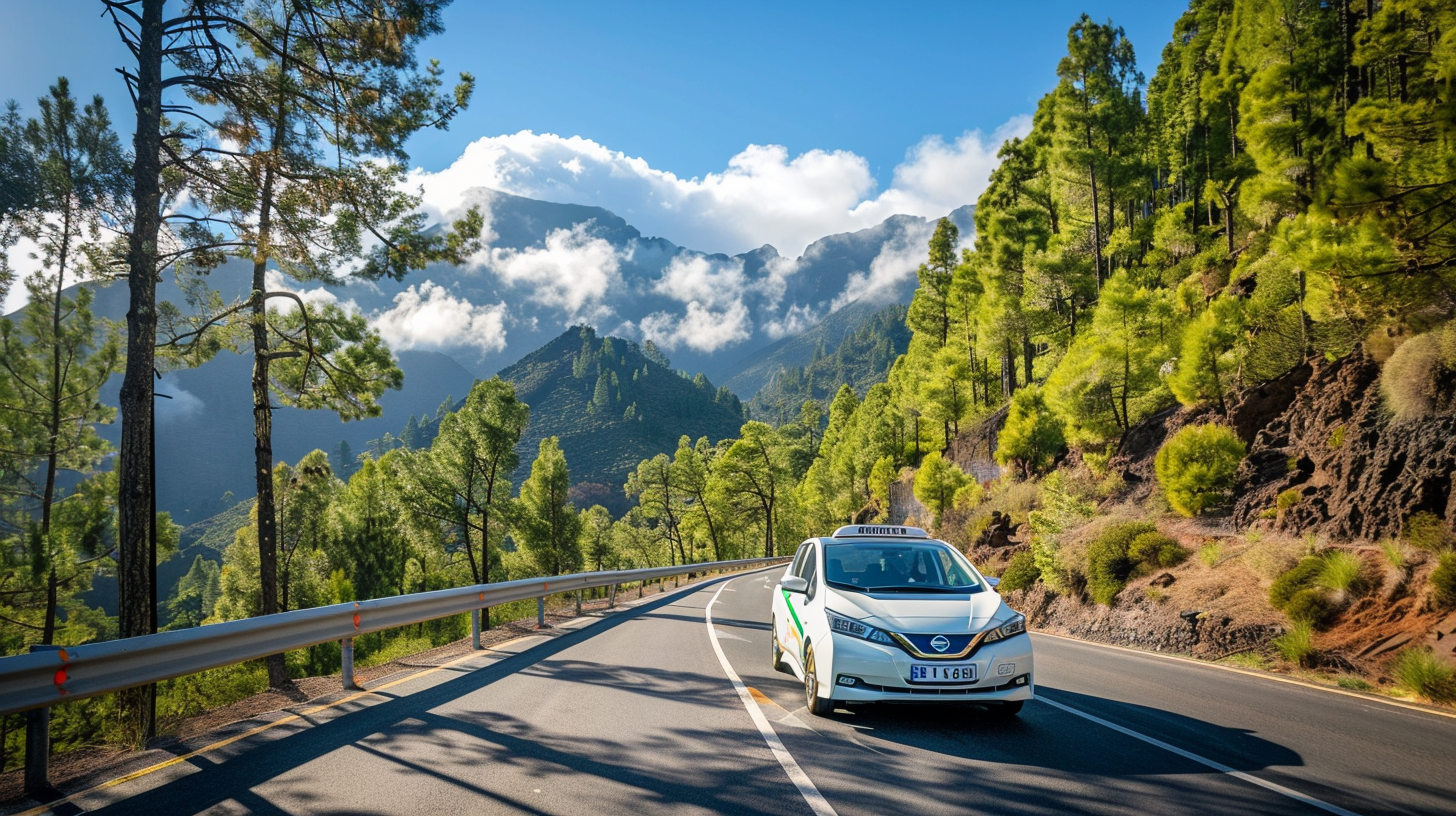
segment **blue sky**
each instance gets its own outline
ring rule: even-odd
[[[503,2],[459,0],[446,11],[446,33],[422,45],[421,56],[439,58],[447,72],[470,71],[479,83],[471,107],[445,132],[420,133],[409,144],[416,183],[431,214],[446,218],[471,202],[470,188],[484,186],[531,197],[608,207],[644,231],[705,252],[738,253],[769,242],[791,258],[823,235],[873,226],[895,212],[933,218],[976,200],[1003,138],[1024,131],[1037,100],[1055,84],[1055,65],[1065,49],[1066,31],[1082,12],[1124,26],[1149,77],[1184,3],[1142,0],[900,3]],[[14,98],[33,114],[36,99],[59,74],[69,75],[76,94],[103,93],[124,138],[130,123],[124,88],[114,69],[129,59],[96,0],[2,0],[8,22],[0,31],[0,98]]]
[[[472,138],[526,130],[583,136],[687,178],[721,170],[727,159],[751,143],[784,145],[794,154],[815,148],[848,150],[865,157],[882,184],[911,147],[931,133],[952,137],[966,130],[992,130],[1017,114],[1028,113],[1051,86],[1067,29],[1082,11],[1125,27],[1149,75],[1184,3],[1147,0],[915,3],[632,2],[499,3],[486,0],[457,0],[446,12],[447,33],[425,44],[421,55],[439,57],[448,71],[470,70],[480,82],[473,106],[445,133],[421,134],[411,145],[412,158],[425,169],[443,168]],[[97,3],[89,0],[2,0],[8,22],[0,32],[0,98],[13,98],[30,108],[57,75],[66,74],[80,93],[101,92],[116,109],[125,97],[114,69],[127,58]]]

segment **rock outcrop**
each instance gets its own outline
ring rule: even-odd
[[[1282,530],[1320,533],[1339,538],[1372,540],[1399,534],[1406,520],[1415,513],[1431,512],[1451,525],[1456,516],[1456,415],[1392,423],[1383,407],[1378,384],[1380,366],[1359,350],[1335,362],[1318,361],[1288,408],[1257,434],[1238,475],[1234,521],[1239,527],[1262,522]]]

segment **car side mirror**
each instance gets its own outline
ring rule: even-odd
[[[782,578],[780,584],[782,589],[789,592],[802,593],[806,593],[808,589],[808,582],[802,577],[789,575]]]
[[[996,577],[989,577],[989,576],[984,578],[989,586],[993,588],[999,587],[1000,579]]]

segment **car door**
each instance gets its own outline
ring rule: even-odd
[[[810,540],[803,545],[804,557],[796,574],[807,582],[807,591],[802,595],[792,595],[791,600],[796,608],[801,637],[797,644],[800,667],[804,665],[805,643],[816,642],[828,635],[827,619],[823,610],[825,593],[821,589],[821,573],[818,541]]]
[[[774,635],[788,658],[797,664],[802,650],[802,638],[796,616],[798,614],[791,604],[790,598],[801,597],[784,591],[781,585],[776,585],[772,599],[773,619],[775,627]],[[800,575],[803,564],[809,551],[809,542],[804,542],[799,549],[784,575]]]

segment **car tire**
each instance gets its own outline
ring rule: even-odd
[[[792,670],[786,663],[783,657],[784,653],[777,639],[776,633],[777,629],[776,622],[774,622],[771,637],[771,665],[774,670],[782,673],[793,674]]]
[[[994,719],[1009,719],[1018,716],[1023,707],[1025,701],[1013,701],[989,704],[989,716]]]
[[[817,670],[812,645],[805,645],[804,676],[806,707],[810,713],[816,716],[829,716],[834,710],[834,701],[819,696]]]

